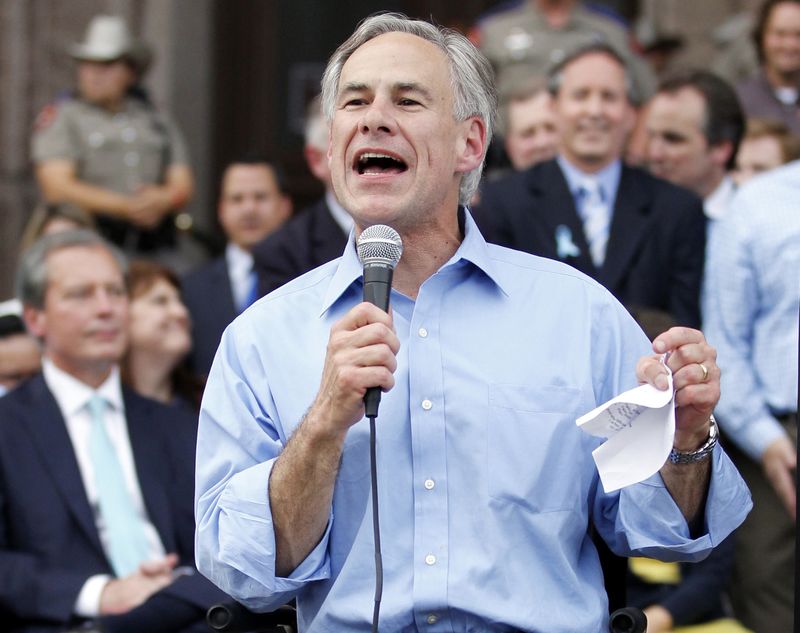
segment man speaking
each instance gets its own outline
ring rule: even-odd
[[[647,481],[604,494],[590,453],[599,442],[576,428],[575,418],[642,380],[664,388],[667,373],[628,313],[598,284],[564,264],[486,244],[464,205],[475,191],[496,111],[490,65],[462,35],[388,13],[366,19],[331,58],[323,79],[323,99],[331,127],[329,158],[336,196],[354,219],[356,236],[373,224],[389,225],[401,235],[404,253],[394,273],[390,315],[362,300],[362,271],[351,239],[341,258],[304,275],[257,302],[226,330],[212,368],[201,414],[197,477],[197,557],[200,570],[253,610],[269,610],[296,596],[300,631],[370,631],[374,587],[369,444],[362,397],[370,386],[384,390],[377,426],[377,470],[384,576],[381,631],[601,631],[608,617],[601,567],[587,527],[592,523],[615,553],[656,555],[669,560],[702,558],[740,523],[750,507],[748,492],[722,450],[694,453],[709,440],[710,415],[719,395],[719,370],[701,332],[680,328],[664,333],[653,343],[656,352],[667,352],[677,394],[676,459]]]

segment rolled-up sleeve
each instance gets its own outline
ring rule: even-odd
[[[288,578],[275,576],[275,535],[269,498],[269,482],[271,470],[286,441],[270,394],[268,377],[247,329],[237,331],[236,323],[226,330],[209,376],[200,415],[197,451],[196,484],[196,553],[198,570],[223,590],[253,610],[264,611],[275,608],[288,601],[307,583],[329,577],[330,565],[327,547],[333,516],[321,541]]]
[[[740,525],[752,507],[750,492],[737,470],[721,447],[717,446],[712,455],[712,473],[705,508],[705,532],[692,539],[686,521],[658,473],[643,482],[624,488],[614,495],[599,495],[595,507],[595,525],[609,546],[616,554],[624,556],[644,556],[670,562],[694,562],[703,559],[736,528]]]

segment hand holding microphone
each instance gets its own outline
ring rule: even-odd
[[[362,419],[365,413],[365,394],[373,387],[375,412],[382,392],[394,387],[393,373],[396,368],[396,356],[400,346],[399,340],[393,330],[391,318],[387,311],[393,270],[402,250],[399,235],[389,227],[377,225],[363,231],[358,241],[359,256],[364,266],[364,302],[354,307],[332,327],[320,388],[314,405],[315,417],[323,422],[330,431],[344,434],[351,425]],[[386,240],[392,241],[397,246],[391,246]],[[383,231],[391,231],[393,237]]]
[[[363,297],[365,302],[371,303],[388,313],[393,272],[401,257],[403,248],[401,239],[398,233],[390,227],[383,225],[373,225],[362,232],[357,241],[357,249],[359,258],[363,266]],[[365,411],[366,418],[376,418],[381,397],[381,391],[379,387],[370,387],[364,397]]]

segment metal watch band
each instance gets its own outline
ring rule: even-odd
[[[711,414],[710,419],[709,435],[707,440],[701,447],[694,451],[686,452],[679,451],[673,447],[670,453],[668,459],[672,464],[687,464],[696,463],[704,460],[711,454],[718,442],[719,437],[718,426],[715,418]]]

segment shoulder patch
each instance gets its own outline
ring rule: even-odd
[[[43,108],[36,117],[34,125],[34,130],[38,132],[48,128],[53,122],[58,114],[59,106],[57,103],[50,103]]]

